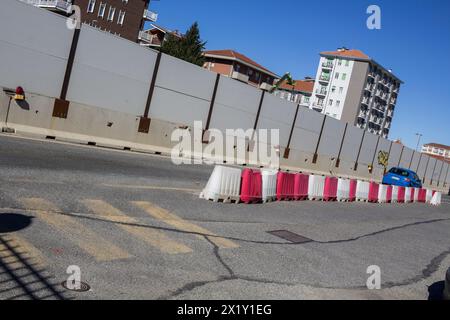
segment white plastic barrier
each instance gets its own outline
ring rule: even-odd
[[[414,188],[414,194],[413,201],[415,202],[419,202],[419,192],[420,188]]]
[[[273,201],[276,199],[277,177],[277,170],[264,169],[262,171],[261,169],[262,181],[262,201],[264,202]]]
[[[370,183],[363,181],[359,180],[357,181],[356,194],[356,200],[359,201],[368,201]]]
[[[325,177],[324,176],[316,175],[311,175],[309,176],[308,187],[308,199],[311,200],[319,200],[323,199],[323,194],[325,181]]]
[[[378,196],[378,202],[381,203],[386,203],[387,201],[387,194],[388,186],[386,185],[381,184],[379,185]]]
[[[412,188],[410,187],[405,187],[405,203],[411,202],[414,200],[411,198],[412,194]]]
[[[199,197],[207,200],[212,200],[216,202],[219,200],[223,200],[225,202],[229,202],[234,201],[238,203],[240,199],[241,169],[221,166],[217,165],[214,169],[210,178],[206,186],[202,192]]]
[[[441,192],[437,192],[437,190],[432,197],[431,201],[430,202],[431,206],[432,205],[438,206],[441,205]]]
[[[431,189],[427,189],[426,192],[426,203],[430,203],[431,199],[432,201],[433,191]]]
[[[350,184],[350,180],[348,179],[339,178],[338,180],[337,195],[337,201],[345,201],[349,200]]]
[[[397,203],[398,201],[398,193],[399,187],[393,185],[392,188],[392,196],[391,203]]]

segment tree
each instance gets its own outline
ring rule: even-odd
[[[166,41],[163,44],[161,48],[162,52],[186,61],[200,66],[203,66],[205,59],[202,52],[204,51],[206,42],[201,41],[199,27],[196,21],[187,31],[185,35],[181,39],[173,34],[169,34]]]

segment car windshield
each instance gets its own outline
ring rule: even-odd
[[[405,170],[398,168],[392,168],[389,172],[394,174],[403,176],[404,177],[408,177],[409,175],[409,173]]]

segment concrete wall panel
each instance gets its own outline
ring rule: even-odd
[[[66,20],[59,15],[13,0],[2,0],[0,14],[0,87],[14,88],[20,85],[29,93],[36,93],[52,97],[59,97],[74,31],[66,28]]]
[[[291,142],[291,149],[294,149],[310,153],[314,153],[317,144],[324,115],[317,112],[304,108],[300,108],[298,114]]]
[[[388,166],[389,170],[390,168],[398,166],[398,165],[402,151],[402,145],[398,143],[393,143],[392,146],[391,151],[389,157]]]
[[[408,169],[410,168],[411,161],[413,156],[413,152],[414,152],[412,149],[405,147],[403,151],[401,160],[400,161],[400,167],[402,167]]]
[[[420,154],[420,152],[418,152],[414,151],[414,153],[410,169],[416,172],[417,174],[417,169],[419,164]]]
[[[346,160],[351,162],[356,161],[357,156],[361,141],[364,131],[349,124],[342,148],[341,155],[341,160]]]
[[[345,123],[330,117],[327,117],[324,127],[318,151],[318,154],[327,156],[332,157],[337,157],[338,155],[340,146],[344,132],[345,128]]]

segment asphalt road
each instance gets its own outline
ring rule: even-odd
[[[167,157],[47,141],[32,140],[0,134],[0,299],[299,299],[425,299],[435,297],[450,263],[450,199],[444,196],[442,207],[421,204],[383,204],[307,202],[279,202],[255,205],[213,203],[197,198],[213,169],[205,165],[173,165]],[[69,266],[79,266],[82,278],[92,289],[86,292],[72,292],[60,286],[69,276],[66,271]],[[378,265],[381,271],[381,290],[367,290],[367,267]],[[312,240],[296,245],[266,232],[274,230],[287,230]]]

